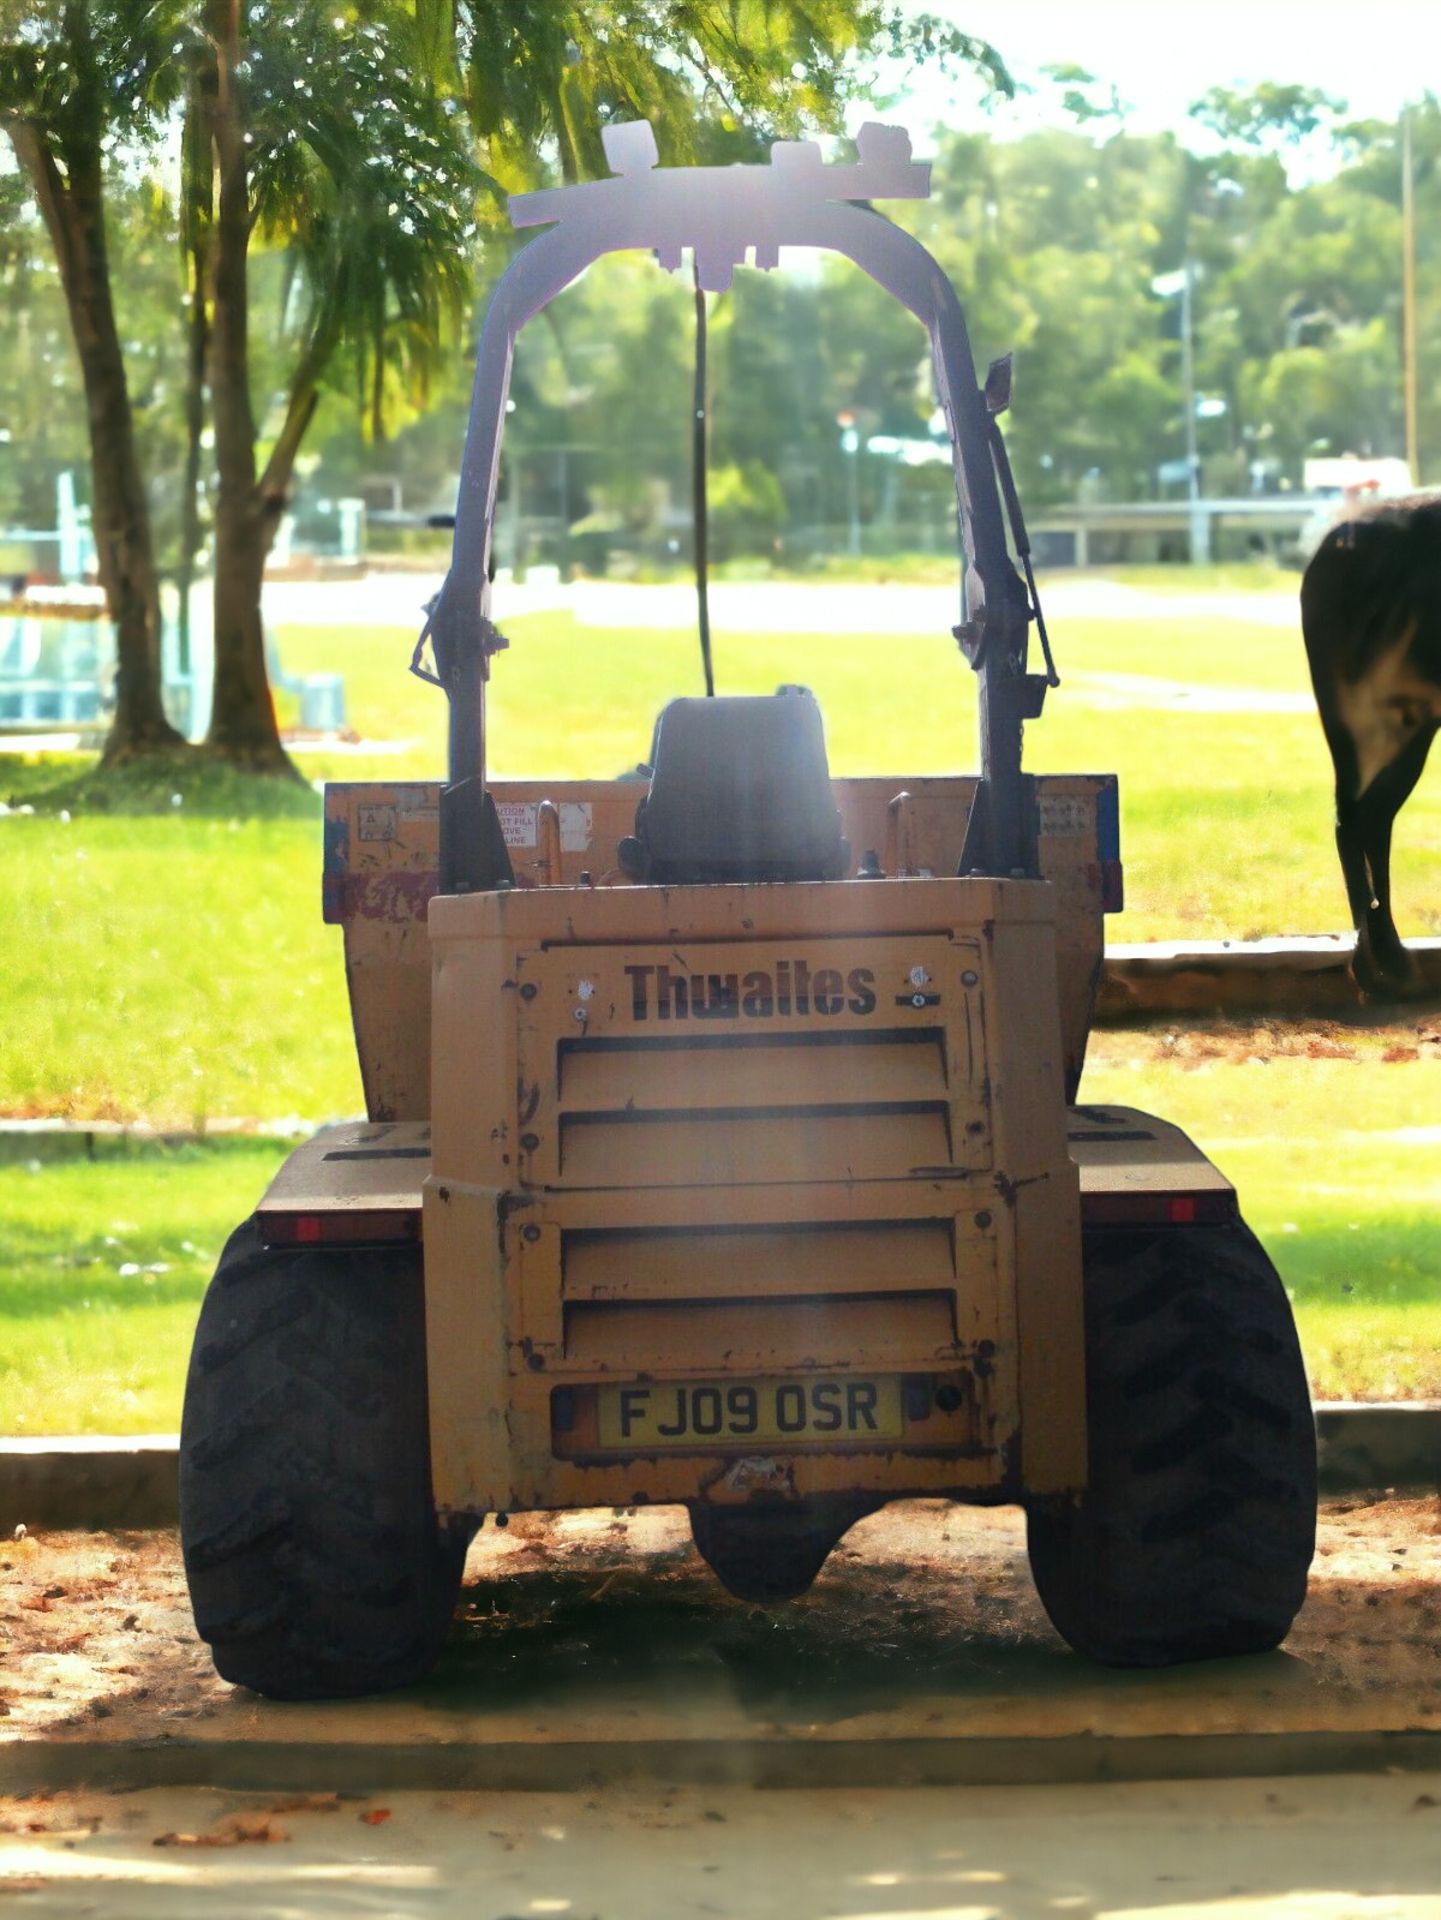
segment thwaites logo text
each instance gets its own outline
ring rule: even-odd
[[[874,972],[868,968],[839,969],[826,967],[813,970],[804,959],[779,960],[773,968],[720,974],[688,974],[663,965],[627,965],[624,970],[630,983],[632,1015],[637,1022],[679,1020],[763,1020],[778,1016],[837,1015],[846,1010],[857,1016],[870,1015],[877,1005]]]

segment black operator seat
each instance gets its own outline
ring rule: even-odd
[[[830,880],[849,872],[850,856],[831,788],[821,713],[814,695],[805,687],[782,686],[774,696],[683,698],[668,703],[658,718],[652,747],[649,791],[637,811],[635,837],[621,843],[620,864],[632,878],[662,884]]]

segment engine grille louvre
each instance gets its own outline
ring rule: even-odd
[[[665,1366],[682,1369],[844,1369],[853,1366],[858,1349],[872,1366],[889,1361],[914,1365],[929,1358],[941,1365],[954,1357],[956,1338],[953,1294],[908,1291],[870,1295],[817,1296],[759,1301],[752,1299],[619,1304],[573,1303],[563,1309],[565,1359],[598,1368],[633,1365],[636,1353],[664,1356]]]
[[[904,1179],[936,1170],[984,1166],[988,1148],[984,1127],[956,1126],[944,1027],[921,1026],[855,1033],[698,1034],[565,1040],[555,1050],[551,1127],[535,1140],[525,1177],[541,1184],[580,1188],[737,1185]]]
[[[769,1300],[788,1295],[848,1295],[892,1287],[950,1290],[955,1284],[954,1219],[930,1219],[718,1228],[567,1229],[561,1236],[562,1293],[566,1302],[640,1302],[741,1297]]]
[[[842,1102],[863,1087],[870,1102],[885,1103],[946,1099],[948,1092],[944,1029],[935,1027],[862,1033],[753,1035],[744,1033],[677,1037],[566,1041],[557,1049],[560,1103],[566,1110],[658,1109]]]
[[[585,1185],[623,1184],[630,1186],[804,1182],[908,1177],[919,1168],[949,1166],[952,1157],[948,1108],[944,1104],[918,1103],[885,1107],[872,1104],[830,1107],[755,1108],[736,1112],[688,1112],[567,1115],[561,1116],[560,1173],[562,1181]]]

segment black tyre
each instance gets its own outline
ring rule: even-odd
[[[402,1686],[427,1674],[445,1641],[459,1591],[468,1534],[439,1529],[430,1486],[421,1256],[412,1249],[270,1250],[251,1221],[232,1235],[202,1306],[187,1381],[180,1445],[181,1542],[196,1624],[222,1677],[278,1699],[353,1696]]]
[[[1051,1621],[1071,1646],[1106,1665],[1152,1666],[1267,1650],[1282,1641],[1303,1601],[1315,1540],[1317,1454],[1306,1377],[1289,1303],[1276,1270],[1249,1228],[1235,1225],[1092,1230],[1085,1237],[1085,1284],[1090,1482],[1080,1501],[1036,1501],[1028,1511],[1029,1553],[1036,1586]]]
[[[797,1505],[718,1507],[696,1503],[689,1508],[693,1539],[698,1551],[727,1590],[738,1598],[764,1605],[795,1598],[809,1590],[833,1547],[854,1523],[875,1509],[876,1502],[824,1500]]]

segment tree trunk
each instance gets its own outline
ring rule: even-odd
[[[295,772],[280,740],[267,670],[261,602],[264,567],[271,539],[254,508],[253,497],[227,503],[225,481],[222,476],[215,520],[214,603],[215,693],[207,747],[220,756],[260,771]]]
[[[192,274],[192,305],[187,321],[187,361],[184,407],[186,430],[186,451],[183,471],[178,560],[176,578],[179,601],[178,620],[178,646],[181,673],[193,673],[192,599],[201,542],[200,481],[205,405],[204,396],[208,322],[200,273]]]
[[[257,484],[254,417],[249,393],[247,264],[250,217],[243,106],[236,92],[241,49],[241,0],[207,0],[207,29],[216,53],[216,85],[207,105],[219,184],[212,241],[210,379],[218,487],[215,516],[214,701],[206,746],[217,754],[261,771],[296,773],[280,741],[266,665],[261,600],[264,564],[284,507],[284,490]]]
[[[149,504],[136,453],[130,398],[112,298],[105,237],[101,152],[67,153],[64,176],[43,133],[21,119],[8,126],[15,152],[34,188],[58,264],[84,385],[92,472],[93,523],[99,570],[117,642],[116,708],[103,756],[105,765],[185,743],[164,715],[161,678],[161,619]]]
[[[182,176],[181,215],[188,299],[186,380],[184,394],[186,450],[183,474],[177,583],[179,594],[178,640],[182,672],[189,673],[193,667],[191,608],[201,536],[200,493],[209,330],[206,270],[214,195],[213,160],[205,103],[206,71],[197,60],[189,73],[182,137]]]

